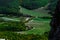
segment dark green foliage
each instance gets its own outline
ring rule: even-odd
[[[20,22],[2,22],[4,23],[0,24],[0,31],[22,31],[26,30],[26,27],[24,23]]]
[[[10,40],[48,40],[47,37],[49,36],[45,36],[49,34],[37,35],[39,34],[22,34],[10,32],[0,32],[0,38],[4,38]]]
[[[48,0],[21,0],[23,1],[19,4],[23,7],[29,9],[34,9],[44,6],[48,3]]]
[[[48,10],[50,10],[49,14],[54,14],[54,10],[55,11],[58,0],[50,0],[48,7]]]
[[[39,18],[46,19],[51,19],[53,17],[41,17]]]
[[[59,37],[60,33],[60,0],[58,0],[55,11],[54,12],[52,19],[50,23],[51,29],[49,33],[49,40],[60,40],[60,35]]]
[[[19,9],[20,2],[18,1],[20,0],[0,0],[0,13],[10,13],[8,12],[13,13],[11,12],[15,13],[18,13]]]

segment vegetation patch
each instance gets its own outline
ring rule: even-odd
[[[20,22],[1,22],[0,25],[0,31],[25,31],[26,29],[26,27],[24,23]]]
[[[38,35],[37,33],[37,35],[33,34],[28,34],[30,35],[24,34],[22,34],[10,32],[0,32],[0,37],[1,39],[5,39],[8,40],[6,39],[11,40],[48,40],[48,32],[46,32],[46,33],[42,35]]]

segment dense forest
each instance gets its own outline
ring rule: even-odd
[[[23,7],[29,9],[35,9],[45,6],[48,2],[48,0],[22,0],[21,5]]]

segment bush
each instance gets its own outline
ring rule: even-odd
[[[26,27],[24,23],[20,22],[2,22],[4,23],[0,24],[0,31],[25,31],[26,29]]]
[[[33,34],[22,34],[10,32],[0,32],[0,38],[2,38],[10,40],[49,40],[47,38],[49,37],[44,35],[46,34],[41,35],[35,34],[37,35]],[[48,34],[47,33],[47,35],[48,35]]]
[[[51,19],[53,17],[41,17],[39,18],[46,19]]]

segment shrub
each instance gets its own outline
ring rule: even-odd
[[[0,31],[22,31],[26,30],[26,27],[24,23],[20,22],[2,22],[4,23],[0,24]]]
[[[35,34],[22,34],[10,32],[0,32],[0,38],[2,38],[10,40],[49,40],[47,38],[49,37],[45,36],[45,34],[41,35]],[[48,34],[47,33],[47,35],[48,35]]]

